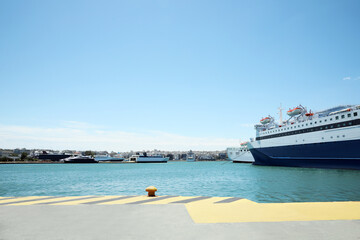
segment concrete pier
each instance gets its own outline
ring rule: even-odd
[[[360,202],[293,203],[258,203],[239,198],[164,196],[153,197],[141,196],[90,196],[60,197],[48,196],[32,197],[0,198],[0,239],[126,239],[142,239],[146,238],[157,239],[360,239]]]

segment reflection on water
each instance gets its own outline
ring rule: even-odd
[[[360,171],[349,170],[316,169],[254,166],[249,164],[234,164],[230,162],[170,162],[163,164],[68,164],[16,165],[0,165],[0,196],[68,196],[91,195],[145,195],[145,188],[150,185],[155,185],[158,189],[157,195],[208,196],[233,197],[242,197],[258,202],[288,202],[311,201],[360,201]]]

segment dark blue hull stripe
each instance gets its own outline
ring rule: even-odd
[[[344,141],[320,143],[296,145],[284,146],[250,149],[251,152],[255,160],[254,164],[257,165],[280,166],[303,167],[333,168],[352,169],[360,169],[360,140],[353,140],[349,141]]]

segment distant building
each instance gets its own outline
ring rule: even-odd
[[[169,160],[174,160],[174,155],[172,154],[167,154],[166,157],[169,157]]]

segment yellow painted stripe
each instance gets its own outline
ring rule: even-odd
[[[189,197],[178,196],[174,197],[165,199],[152,202],[146,203],[143,204],[168,204],[173,202],[185,200],[190,199],[195,197]]]
[[[194,222],[199,223],[217,223],[246,222],[270,222],[293,221],[307,221],[330,220],[349,220],[360,219],[360,202],[336,202],[314,203],[276,203],[262,204],[241,200],[237,203],[211,204],[205,204],[201,205],[197,204],[186,204],[187,209]]]
[[[10,197],[0,197],[0,200],[8,199]]]
[[[104,196],[94,199],[89,199],[83,200],[85,201],[81,203],[87,203],[91,204],[92,202],[96,202],[100,201],[109,200],[121,197],[123,196]],[[94,204],[98,204],[100,203],[96,203]]]
[[[216,203],[230,198],[213,197],[186,203],[179,203],[185,205],[194,222],[199,223],[220,223],[243,222],[270,222],[293,221],[308,221],[331,220],[351,220],[360,219],[360,202],[332,202],[298,203],[257,203],[246,199],[242,199],[232,202],[226,203]],[[36,196],[12,198],[13,199],[4,198],[0,198],[0,203],[7,205],[29,205],[45,203],[55,205],[74,205],[95,202],[95,204],[102,205],[122,204],[133,203],[154,199],[144,195],[134,197],[110,201],[122,196],[102,196],[104,197],[93,196],[96,198],[82,199],[83,198],[92,196],[83,196],[63,197],[51,199],[44,199],[50,196]],[[179,201],[194,199],[199,197],[190,197],[179,196],[168,198],[147,202],[141,204],[170,204]],[[69,202],[57,203],[57,201],[74,200]],[[27,202],[10,204],[16,201],[29,201]],[[103,203],[96,203],[96,201],[111,200]]]
[[[97,196],[95,197],[94,195],[94,198],[90,199],[91,198],[87,199],[82,199],[73,201],[63,202],[51,204],[49,205],[76,205],[89,202],[93,201],[97,201],[102,199],[102,197],[97,197]],[[83,198],[84,198],[84,196],[80,197]]]
[[[101,203],[97,204],[100,205],[106,205],[119,204],[123,204],[139,201],[144,200],[148,198],[147,196],[135,196],[137,197],[133,197],[125,199],[118,200],[112,201]]]
[[[44,198],[48,198],[50,196],[31,196],[27,197],[21,197],[9,199],[6,199],[0,200],[0,203],[6,203],[18,201],[30,200],[35,199],[35,200]]]
[[[82,198],[84,196],[74,196],[72,197],[65,197],[50,199],[40,200],[42,199],[34,199],[34,201],[28,202],[20,203],[8,204],[11,205],[31,205],[43,203],[49,203],[58,201],[62,201],[72,199]]]
[[[211,198],[200,200],[192,202],[186,203],[188,206],[188,204],[199,205],[201,206],[205,204],[214,204],[214,203],[222,200],[229,199],[226,197],[211,197]]]

